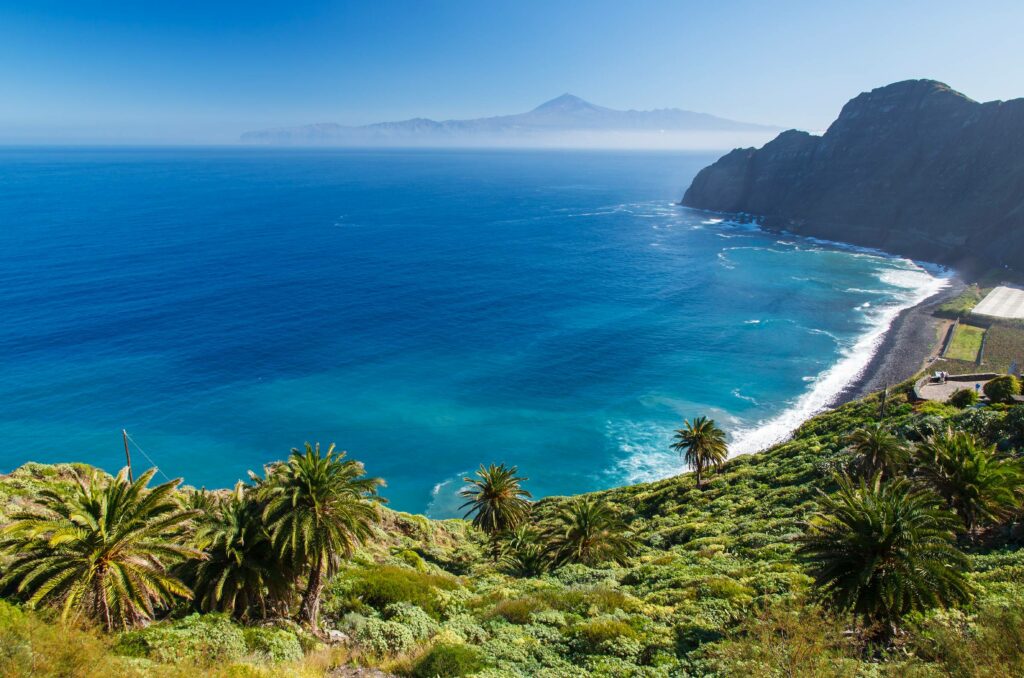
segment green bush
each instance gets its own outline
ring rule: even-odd
[[[459,614],[447,620],[442,626],[443,633],[450,633],[468,643],[479,644],[485,642],[488,638],[488,633],[476,620],[472,615],[466,614]]]
[[[918,412],[922,415],[929,415],[937,417],[946,418],[953,416],[957,413],[955,408],[951,402],[949,404],[936,401],[927,401],[922,403],[918,407]]]
[[[243,630],[223,614],[201,614],[197,613],[173,622],[157,624],[146,628],[121,634],[115,645],[115,651],[126,656],[144,657],[159,662],[169,663],[186,662],[202,666],[210,666],[239,659],[245,655],[248,650]]]
[[[478,650],[470,646],[457,644],[436,644],[416,665],[412,674],[416,678],[443,678],[464,676],[477,672],[485,667],[484,655]]]
[[[328,592],[325,608],[328,614],[337,616],[357,608],[356,601],[381,613],[390,605],[397,603],[408,603],[418,606],[434,619],[440,619],[441,607],[436,594],[436,590],[452,590],[458,587],[457,581],[451,577],[427,574],[408,568],[396,566],[382,566],[351,571],[336,578]]]
[[[416,639],[410,629],[396,621],[387,621],[376,618],[368,618],[358,625],[354,634],[354,641],[365,650],[378,657],[405,653],[412,649],[416,643]]]
[[[284,629],[264,627],[250,627],[244,629],[243,634],[246,646],[249,652],[258,654],[272,661],[296,661],[303,657],[303,649],[298,637],[293,633]]]
[[[978,402],[979,397],[975,389],[971,388],[965,388],[956,390],[948,399],[949,404],[961,409],[972,406]]]
[[[1004,375],[993,379],[984,385],[983,390],[987,398],[994,403],[1012,403],[1014,395],[1020,395],[1021,389],[1019,380],[1014,375]]]
[[[128,672],[127,660],[108,654],[106,641],[94,633],[58,624],[47,623],[38,616],[0,600],[0,675],[9,678],[109,678],[135,674]]]
[[[409,549],[404,549],[397,555],[404,563],[420,572],[426,572],[427,568],[426,564],[422,557],[416,552]]]
[[[928,664],[942,667],[938,674],[953,676],[1024,676],[1024,607],[1018,599],[1011,606],[985,605],[974,619],[968,619],[958,612],[939,613],[918,624],[909,636],[917,657]]]
[[[622,643],[628,640],[636,640],[638,636],[637,632],[625,622],[615,619],[603,618],[581,623],[574,628],[572,634],[577,642],[578,649],[582,652],[588,654],[606,654],[613,645]]]
[[[495,617],[501,617],[512,624],[524,625],[529,623],[533,614],[542,610],[547,609],[547,605],[540,600],[534,597],[528,597],[501,601],[490,611],[490,616]]]
[[[421,641],[428,638],[437,632],[438,624],[421,608],[410,603],[394,603],[386,607],[384,611],[384,618],[402,625],[409,629],[416,640]]]

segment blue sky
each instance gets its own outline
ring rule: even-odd
[[[195,2],[0,0],[0,141],[137,140],[183,142],[231,141],[247,129],[314,122],[362,123],[412,117],[454,118],[520,112],[567,91],[599,104],[617,108],[681,107],[737,119],[814,130],[824,129],[847,99],[863,90],[905,78],[934,77],[980,100],[1024,97],[1024,4],[1021,0],[808,2],[690,1],[582,2],[485,1],[263,2]]]

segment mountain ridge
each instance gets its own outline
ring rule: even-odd
[[[480,145],[489,142],[558,145],[560,141],[572,145],[572,135],[616,135],[626,139],[628,135],[721,134],[762,135],[779,131],[780,127],[735,121],[707,114],[676,108],[666,108],[647,111],[613,109],[596,105],[568,92],[522,113],[467,119],[435,120],[421,117],[356,126],[322,123],[257,130],[242,134],[240,140],[245,143],[283,144],[392,145],[406,143],[429,145]]]
[[[766,228],[864,245],[945,264],[1021,267],[1016,263],[1024,254],[1024,116],[1024,99],[980,103],[936,80],[906,80],[871,90],[851,99],[822,136],[788,129],[759,149],[739,147],[697,174],[682,198],[682,205],[756,219]]]

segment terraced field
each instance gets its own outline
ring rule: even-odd
[[[947,350],[944,357],[951,360],[957,360],[967,362],[976,362],[982,345],[985,329],[971,325],[960,324],[956,329],[950,345]]]

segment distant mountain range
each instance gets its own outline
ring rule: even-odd
[[[748,143],[764,142],[782,128],[734,121],[707,114],[673,108],[648,111],[616,110],[596,105],[570,94],[564,94],[525,113],[473,119],[436,121],[424,118],[357,126],[345,126],[333,123],[325,123],[247,132],[240,139],[246,143],[297,145],[382,146],[505,146],[564,147],[587,146],[683,148],[729,148],[746,139]]]
[[[874,247],[927,260],[966,265],[1024,267],[1024,99],[979,103],[935,80],[909,80],[872,90],[849,101],[822,137],[790,129],[759,149],[747,148],[734,150],[700,172],[682,198],[683,205],[757,218],[764,227]]]

